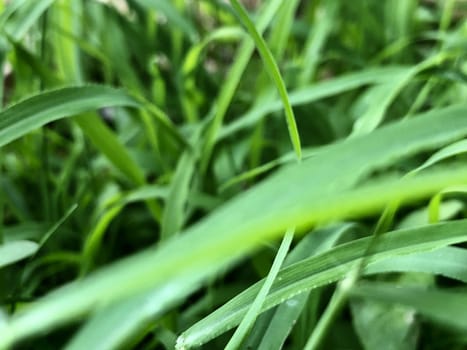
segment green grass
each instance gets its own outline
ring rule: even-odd
[[[290,349],[460,349],[466,346],[467,221],[466,210],[467,63],[465,54],[467,5],[461,0],[437,1],[396,0],[392,1],[224,1],[144,0],[100,2],[15,0],[0,4],[0,94],[2,105],[0,112],[0,349]]]

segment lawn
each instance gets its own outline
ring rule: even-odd
[[[0,349],[153,349],[368,350],[463,349],[467,347],[467,2],[463,0],[287,0],[1,0],[0,6]]]

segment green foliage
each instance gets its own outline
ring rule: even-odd
[[[466,144],[467,128],[466,5],[461,1],[260,1],[155,1],[141,0],[85,1],[14,0],[0,4],[0,223],[0,349],[179,349],[370,349],[464,348],[467,265],[465,203],[467,188]]]

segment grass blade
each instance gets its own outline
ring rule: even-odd
[[[234,63],[230,69],[217,99],[215,107],[212,112],[213,114],[213,119],[206,133],[203,156],[201,163],[202,173],[206,168],[210,159],[212,150],[216,142],[226,113],[242,75],[254,50],[254,45],[249,39],[245,39],[242,43],[234,59]],[[262,33],[273,18],[282,3],[282,0],[272,0],[265,5],[256,24],[257,32]]]
[[[309,292],[304,292],[279,305],[270,321],[267,329],[262,336],[261,341],[258,346],[253,346],[259,350],[266,350],[281,349],[298,318],[303,311],[310,294]],[[285,262],[284,267],[288,266],[331,249],[336,243],[345,233],[354,228],[355,225],[351,223],[343,223],[345,224],[333,225],[325,229],[318,230],[307,235],[289,255]]]
[[[397,272],[421,272],[443,276],[465,282],[467,282],[467,250],[456,247],[444,247],[433,251],[394,257],[389,260],[378,261],[369,265],[365,270],[367,274],[374,274],[388,271]]]
[[[115,89],[107,86],[89,85],[90,86],[70,87],[48,91],[29,98],[9,107],[0,113],[0,147],[50,122],[75,115],[91,110],[112,106],[121,106],[138,107],[139,103],[122,90]]]
[[[226,346],[226,350],[234,350],[238,348],[249,330],[258,316],[269,291],[285,258],[293,238],[294,229],[292,229],[287,231],[283,239],[270,271],[251,306],[232,337]],[[179,348],[184,348],[184,345],[177,344]]]
[[[231,0],[232,7],[234,8],[241,21],[248,31],[254,41],[257,48],[263,60],[265,67],[275,84],[281,98],[285,112],[287,124],[291,141],[298,159],[301,160],[301,144],[293,110],[291,106],[285,84],[272,54],[264,40],[255,27],[248,14],[238,0]]]

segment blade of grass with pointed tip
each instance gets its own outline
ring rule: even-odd
[[[254,41],[257,49],[261,56],[265,67],[274,82],[282,101],[284,109],[290,138],[298,160],[301,160],[301,143],[292,107],[289,100],[289,96],[284,82],[276,62],[266,43],[256,28],[254,24],[249,18],[248,14],[238,0],[231,0],[232,7],[233,7],[243,24]]]
[[[242,75],[247,65],[254,50],[254,44],[249,38],[245,38],[242,43],[236,55],[233,60],[233,64],[227,74],[215,104],[211,111],[213,116],[212,121],[206,132],[203,153],[201,163],[201,171],[205,171],[210,160],[212,151],[217,140],[226,112],[230,105],[235,92],[239,84]],[[271,21],[279,8],[282,2],[281,0],[271,0],[262,7],[256,25],[257,31],[262,34]]]

